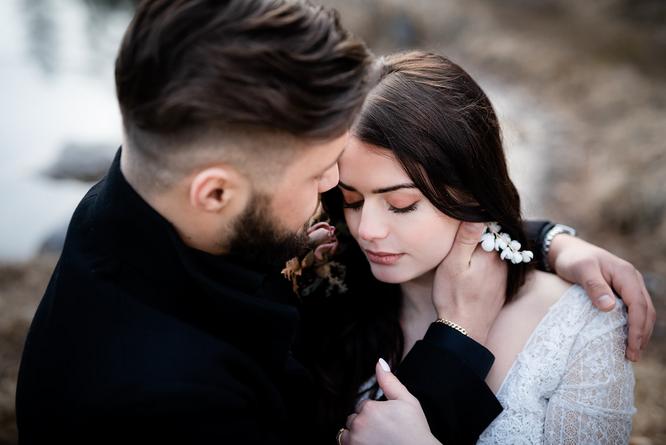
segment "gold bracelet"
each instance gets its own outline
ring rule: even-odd
[[[436,321],[438,323],[442,323],[458,331],[463,334],[463,335],[468,336],[467,330],[461,326],[447,319],[438,318]]]

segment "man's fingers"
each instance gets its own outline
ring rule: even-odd
[[[612,285],[618,292],[621,298],[627,307],[628,311],[628,342],[626,354],[627,358],[632,361],[638,361],[640,357],[640,351],[643,344],[648,318],[648,305],[643,290],[643,280],[638,278],[635,268],[628,263],[625,263],[614,270],[612,277]]]
[[[615,279],[614,283],[622,299],[627,307],[628,313],[628,342],[626,354],[628,359],[635,362],[640,359],[640,351],[643,344],[646,329],[648,309],[647,304],[641,283],[636,280],[636,274],[631,283]],[[626,276],[623,280],[627,280]]]
[[[615,305],[615,298],[611,288],[603,276],[597,262],[588,267],[582,266],[580,271],[581,281],[584,289],[592,301],[595,307],[603,311],[610,311]]]
[[[642,275],[639,271],[636,271],[638,278],[639,283],[641,287],[643,295],[647,304],[647,316],[646,323],[644,328],[644,332],[643,339],[641,346],[641,350],[645,349],[650,340],[656,321],[656,311],[654,306],[650,295],[645,284],[645,281]]]
[[[474,251],[479,243],[486,226],[482,223],[476,223],[462,222],[459,227],[451,250],[444,261],[448,263],[460,270],[464,270],[468,268]]]
[[[649,295],[646,290],[644,294],[647,299],[648,303],[648,310],[646,324],[644,329],[644,333],[641,346],[641,350],[644,350],[651,339],[654,328],[656,321],[656,311]]]
[[[628,334],[628,341],[626,353],[626,357],[630,360],[636,362],[640,359],[640,352],[643,341],[643,332],[646,320],[646,309],[635,306],[628,306],[628,323],[629,327]]]
[[[382,359],[380,359],[376,365],[376,375],[377,381],[384,394],[388,400],[400,400],[410,402],[417,400],[390,370],[387,363]]]

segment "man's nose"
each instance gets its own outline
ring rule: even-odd
[[[322,178],[319,183],[319,193],[323,193],[331,189],[337,185],[339,181],[339,172],[337,163],[325,172]]]

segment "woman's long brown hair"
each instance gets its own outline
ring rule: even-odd
[[[522,225],[519,195],[508,174],[499,124],[491,102],[476,82],[460,67],[441,55],[423,52],[406,52],[384,57],[379,64],[379,81],[369,94],[352,130],[353,135],[363,142],[391,152],[426,198],[443,213],[463,221],[497,221],[511,238],[529,248]],[[343,425],[346,416],[352,412],[359,393],[359,386],[373,375],[376,360],[382,356],[395,366],[402,358],[404,343],[399,321],[401,295],[398,286],[381,283],[372,277],[366,260],[353,240],[347,240],[348,246],[341,259],[347,266],[349,292],[315,308],[317,324],[310,327],[313,364],[317,370],[323,393],[322,420],[332,430]],[[523,263],[509,266],[506,293],[508,302],[524,283],[529,265]],[[324,206],[335,224],[344,222],[340,192],[335,189],[323,195]]]

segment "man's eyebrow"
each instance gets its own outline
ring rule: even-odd
[[[372,193],[377,194],[387,193],[390,192],[405,188],[417,188],[415,184],[411,183],[404,183],[388,187],[372,190]],[[339,180],[338,186],[343,189],[354,192],[358,192],[356,189],[346,184]]]

